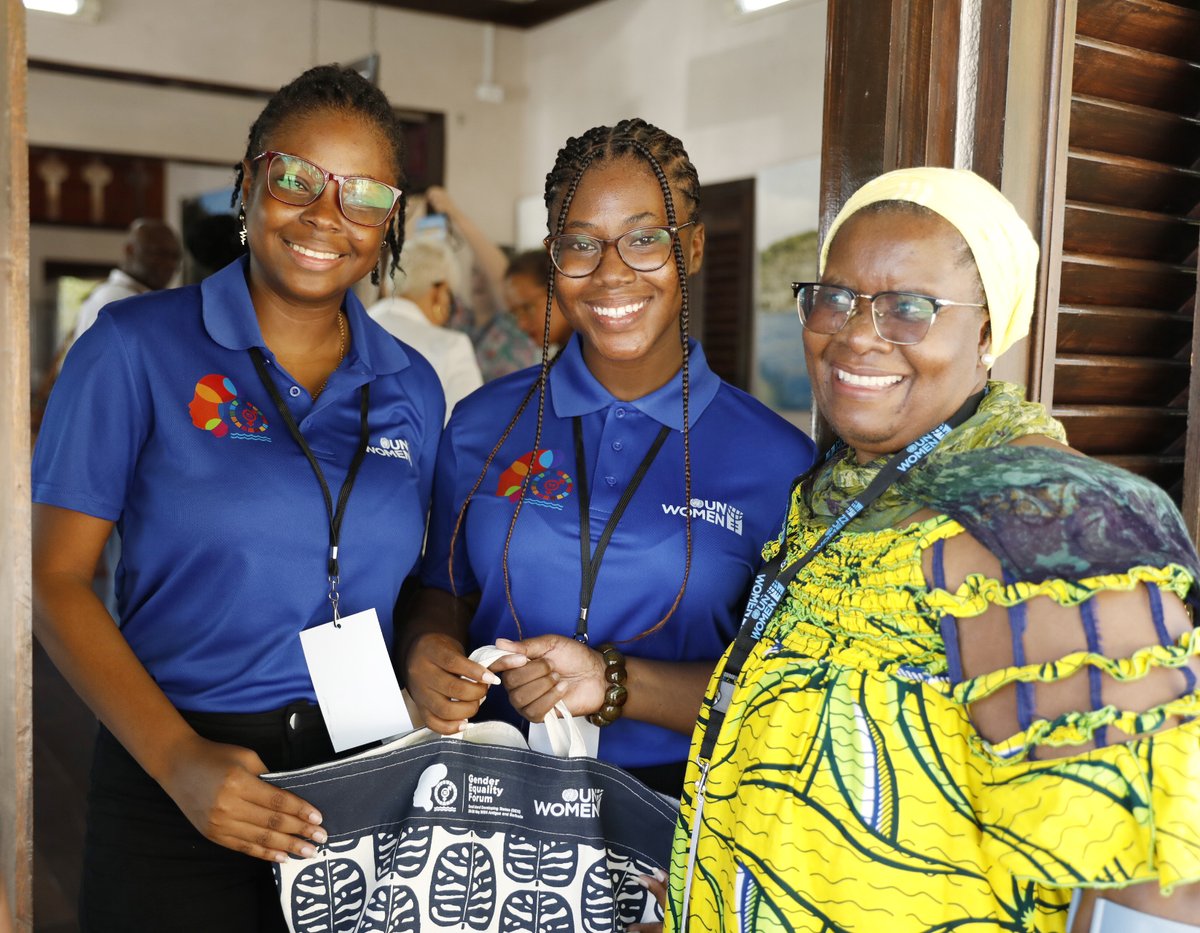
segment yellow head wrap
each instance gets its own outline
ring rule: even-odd
[[[964,238],[973,255],[982,282],[991,325],[991,352],[996,358],[1028,333],[1034,302],[1039,249],[1029,229],[1012,204],[993,185],[969,170],[929,167],[894,170],[867,182],[850,197],[834,220],[822,245],[819,268],[823,273],[830,245],[839,227],[847,218],[871,203],[894,200],[912,202],[931,209],[952,224]]]

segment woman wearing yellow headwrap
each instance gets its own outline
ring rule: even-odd
[[[844,207],[827,236],[818,282],[795,284],[809,372],[820,409],[842,441],[795,489],[781,539],[770,543],[742,633],[714,676],[693,744],[669,886],[667,930],[774,931],[1066,930],[1073,892],[1083,891],[1073,929],[1086,931],[1133,909],[1151,923],[1200,921],[1200,643],[1190,621],[1200,566],[1175,508],[1159,488],[1066,447],[1062,427],[1014,386],[986,378],[993,359],[1028,332],[1039,251],[1028,230],[998,190],[968,171],[924,168],[891,172],[865,185]]]

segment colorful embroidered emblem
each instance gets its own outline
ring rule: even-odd
[[[235,439],[256,440],[270,442],[270,438],[264,435],[268,428],[268,423],[258,408],[252,404],[238,399],[236,387],[228,377],[220,374],[207,374],[195,384],[193,398],[187,406],[193,425],[218,437],[230,436]],[[236,429],[231,432],[230,424]]]
[[[228,415],[231,422],[242,431],[252,434],[261,434],[267,431],[268,423],[260,411],[255,405],[235,398],[229,405]]]
[[[544,449],[526,454],[516,460],[501,474],[498,484],[496,494],[515,502],[520,494],[526,475],[530,473],[526,502],[548,508],[561,509],[563,500],[569,497],[574,489],[574,481],[567,472],[559,468],[565,458],[561,451]]]

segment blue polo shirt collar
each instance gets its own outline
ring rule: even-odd
[[[570,418],[606,409],[615,403],[616,399],[593,375],[584,361],[578,336],[573,335],[564,349],[561,357],[550,373],[551,401],[555,414],[560,418]],[[658,389],[641,398],[624,403],[651,417],[656,421],[677,431],[682,431],[682,369],[675,377]],[[703,350],[696,341],[690,339],[689,368],[690,380],[689,403],[690,421],[692,428],[719,391],[720,380],[709,367]]]
[[[202,281],[201,286],[203,325],[214,342],[230,350],[247,350],[253,347],[266,348],[250,297],[246,278],[248,257],[244,256]],[[376,376],[400,372],[411,364],[401,344],[370,320],[362,304],[352,291],[347,291],[344,306],[354,337],[348,356],[347,369],[351,372]]]

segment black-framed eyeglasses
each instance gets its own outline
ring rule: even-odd
[[[301,157],[281,152],[267,150],[254,157],[251,162],[267,159],[266,184],[268,192],[276,199],[291,206],[305,206],[318,200],[331,178],[338,183],[338,202],[340,210],[348,220],[363,226],[378,227],[387,221],[394,206],[402,194],[402,190],[367,176],[339,175],[328,171]]]
[[[915,345],[925,338],[942,308],[953,306],[986,308],[985,304],[962,302],[905,292],[881,292],[874,295],[859,294],[847,287],[814,283],[791,283],[800,320],[805,329],[819,334],[832,335],[843,329],[855,312],[859,299],[870,303],[875,334],[887,342],[903,346]]]
[[[619,256],[629,268],[641,272],[650,272],[661,268],[671,257],[679,231],[697,222],[690,221],[676,226],[658,225],[639,227],[612,238],[599,238],[583,234],[564,234],[547,237],[543,242],[548,250],[553,263],[560,273],[567,277],[578,278],[590,275],[599,267],[605,247],[609,244],[615,244]]]

